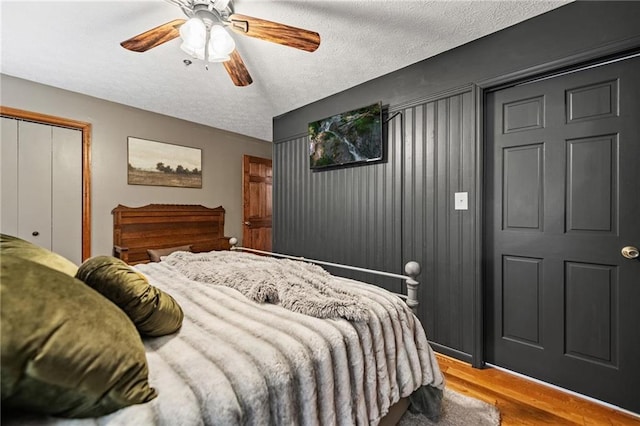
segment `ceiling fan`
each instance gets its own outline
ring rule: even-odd
[[[225,28],[229,28],[236,33],[311,52],[316,50],[320,43],[320,35],[315,32],[279,23],[234,13],[231,0],[164,0],[181,8],[189,19],[176,19],[144,32],[120,43],[126,49],[137,52],[144,52],[181,36],[183,42],[181,48],[193,57],[208,62],[222,62],[233,83],[237,86],[249,86],[253,81],[240,55],[235,47],[235,42]]]

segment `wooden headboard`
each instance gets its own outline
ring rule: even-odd
[[[223,207],[209,208],[199,205],[183,205],[152,204],[135,208],[119,205],[112,210],[114,221],[113,235],[114,249],[113,255],[130,264],[142,263],[150,261],[146,249],[158,249],[188,245],[192,245],[193,252],[199,252],[215,250],[226,250],[230,249],[229,238],[224,236],[224,217],[225,211]]]

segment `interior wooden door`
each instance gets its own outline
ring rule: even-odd
[[[272,170],[272,160],[245,155],[243,161],[243,241],[242,246],[260,250],[271,251],[272,247],[272,181],[273,177]]]
[[[640,308],[640,260],[632,253],[622,254],[626,246],[640,247],[640,81],[640,58],[635,57],[489,93],[487,97],[487,218],[487,316],[486,357],[489,362],[619,406],[640,413],[640,399],[636,390],[640,374]]]

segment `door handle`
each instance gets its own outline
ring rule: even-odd
[[[32,234],[32,236],[38,236],[39,234],[39,232],[37,231],[33,231]]]
[[[625,246],[627,247],[622,248],[621,252],[622,256],[628,259],[635,259],[639,257],[640,254],[639,249],[633,246]]]
[[[247,221],[246,222],[245,220],[244,225],[249,226],[251,226],[251,222]]]

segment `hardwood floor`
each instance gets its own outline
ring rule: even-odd
[[[517,376],[494,368],[476,369],[465,363],[437,353],[438,361],[447,381],[448,387],[463,394],[488,402],[498,407],[501,413],[502,426],[514,425],[640,425],[640,418],[628,414]]]

